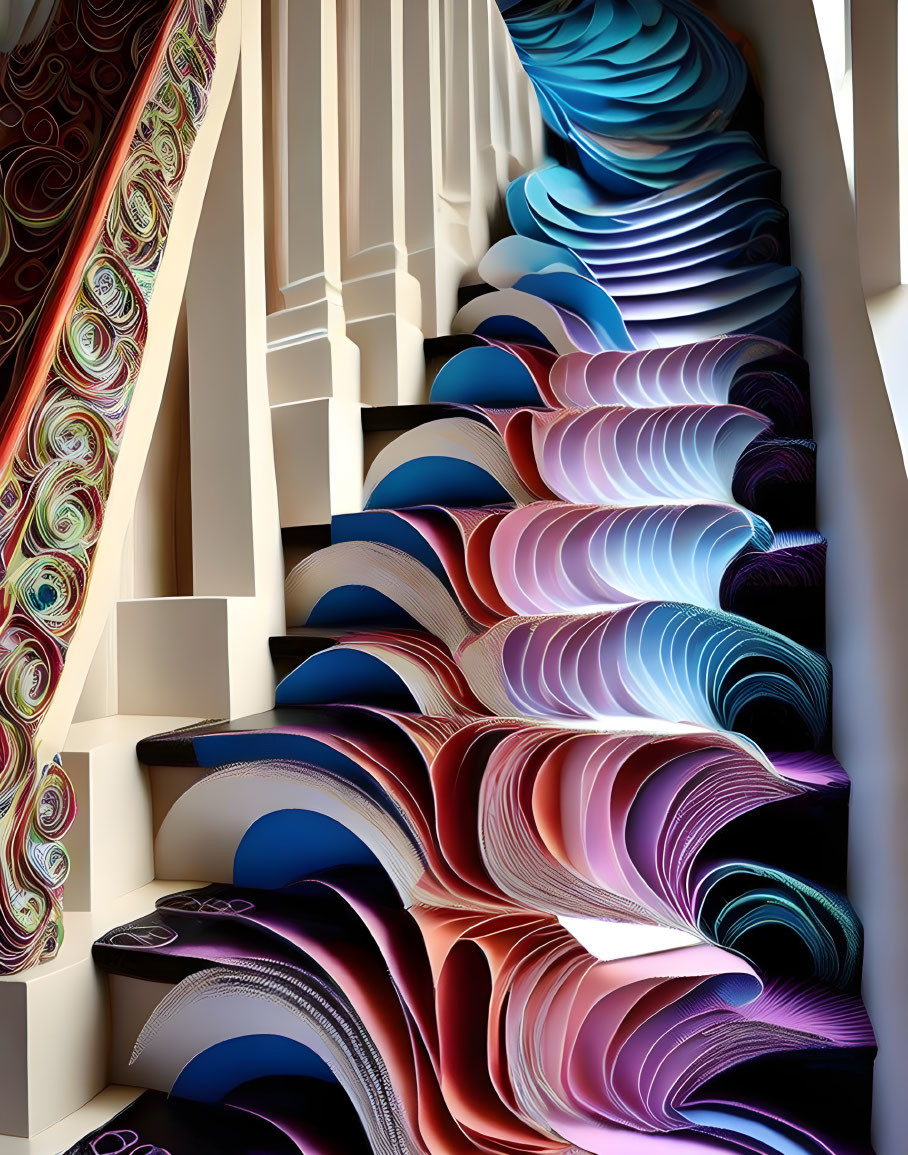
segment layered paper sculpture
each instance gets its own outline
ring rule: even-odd
[[[77,1150],[201,1150],[215,1128],[223,1150],[241,1150],[243,1127],[259,1127],[255,1150],[443,1155],[587,1152],[597,1155],[858,1155],[869,1150],[867,1101],[873,1037],[860,1001],[861,931],[844,892],[848,782],[830,747],[830,670],[822,649],[825,543],[814,527],[814,461],[807,367],[799,354],[799,273],[788,264],[787,221],[759,141],[758,107],[740,49],[688,0],[498,0],[514,42],[538,93],[556,159],[512,183],[506,202],[514,232],[489,250],[417,421],[376,455],[365,482],[363,512],[334,519],[332,546],[305,558],[287,577],[288,623],[309,655],[282,678],[272,713],[149,739],[140,752],[149,765],[183,767],[165,791],[156,848],[159,875],[210,880],[210,886],[165,897],[154,912],[103,937],[94,957],[112,975],[166,984],[132,1051],[133,1078],[154,1091]]]

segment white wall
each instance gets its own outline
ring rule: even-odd
[[[908,1062],[908,993],[904,978],[908,944],[908,727],[908,614],[904,589],[908,565],[908,480],[862,291],[857,233],[826,68],[811,0],[725,0],[720,6],[729,22],[752,37],[762,65],[770,156],[783,173],[783,198],[790,211],[794,256],[804,275],[806,352],[811,364],[814,415],[818,442],[820,527],[829,537],[828,605],[829,654],[834,666],[835,751],[851,777],[850,894],[866,927],[865,996],[880,1043],[875,1092],[876,1145],[879,1155],[902,1155],[908,1133],[908,1096],[903,1089]]]

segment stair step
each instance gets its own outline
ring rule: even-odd
[[[93,945],[92,954],[95,965],[106,974],[171,985],[175,985],[190,975],[210,967],[213,960],[203,954],[168,952],[164,945],[169,931],[168,922],[156,909],[127,924],[112,928]],[[155,949],[137,949],[141,941],[156,942]],[[120,945],[112,940],[122,939],[124,944]]]
[[[151,820],[151,803],[147,775],[136,758],[136,742],[150,734],[195,723],[200,719],[182,716],[115,715],[74,724],[70,729],[62,755],[64,768],[75,788],[78,806],[76,820],[64,839],[73,864],[64,894],[66,912],[88,912],[102,908],[122,895],[149,883],[154,877]]]
[[[479,347],[487,346],[487,342],[482,339],[471,334],[453,334],[424,339],[423,344],[427,382],[430,387],[434,378],[445,363],[464,350]]]
[[[361,415],[363,434],[386,432],[403,432],[430,422],[454,416],[470,416],[474,413],[469,407],[448,403],[439,402],[435,403],[363,407]]]
[[[492,285],[481,281],[468,284],[464,284],[458,287],[457,298],[458,308],[462,308],[471,301],[479,297],[496,291],[496,287]]]
[[[418,405],[378,406],[362,409],[362,426],[364,434],[388,432],[405,432],[431,422],[452,417],[462,417],[479,421],[487,421],[487,418],[479,408],[473,405],[444,402],[434,402]],[[531,410],[546,411],[544,405],[520,405],[521,410]]]
[[[224,960],[246,958],[294,965],[300,962],[299,948],[280,932],[286,923],[306,925],[313,898],[280,891],[272,892],[220,883],[188,891],[178,889],[159,898],[151,912],[107,932],[94,945],[92,953],[96,965],[107,974],[173,985]],[[230,912],[232,905],[254,912],[252,918]]]
[[[240,1106],[196,1102],[155,1091],[147,1091],[68,1149],[63,1155],[89,1155],[93,1152],[131,1151],[132,1145],[121,1147],[115,1144],[125,1141],[119,1137],[122,1133],[138,1135],[138,1150],[167,1152],[171,1155],[228,1155],[254,1151],[262,1155],[298,1155],[299,1147],[280,1129],[280,1112],[274,1122],[252,1110]]]
[[[314,719],[337,718],[337,709],[344,710],[350,707],[287,707],[274,708],[258,714],[227,720],[212,720],[179,730],[152,736],[139,742],[137,748],[139,760],[147,767],[196,767],[200,765],[194,749],[193,738],[205,735],[237,733],[247,733],[251,731],[264,731],[310,722]]]
[[[4,1135],[0,1141],[1,1155],[58,1155],[62,1151],[68,1155],[81,1155],[91,1149],[79,1145],[78,1140],[85,1134],[102,1134],[108,1129],[106,1123],[138,1098],[141,1092],[135,1087],[112,1084],[106,1087],[86,1104],[57,1123],[43,1130],[30,1138]]]
[[[289,549],[296,549],[311,552],[324,548],[331,544],[331,528],[329,523],[320,524],[291,526],[284,526],[281,530],[282,545],[285,551]]]
[[[291,658],[300,661],[336,644],[340,635],[340,631],[331,631],[305,627],[292,627],[283,635],[273,636],[268,640],[272,659]]]
[[[466,349],[486,346],[487,342],[483,338],[470,334],[448,334],[424,339],[424,352],[427,363],[442,359],[447,360]]]
[[[30,1139],[49,1129],[55,1140],[33,1150],[55,1155],[77,1134],[96,1124],[97,1115],[64,1135],[57,1129],[61,1122],[102,1092],[109,1079],[108,1050],[110,1042],[107,991],[92,961],[92,943],[112,926],[134,919],[165,894],[197,885],[191,881],[155,882],[129,893],[92,912],[69,912],[66,917],[66,934],[57,957],[40,966],[0,979],[0,1069],[5,1073],[0,1088],[0,1151],[30,1152]],[[22,1137],[20,1146],[8,1146],[12,1136]]]

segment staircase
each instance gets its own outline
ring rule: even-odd
[[[758,104],[736,50],[689,4],[664,7],[712,54],[710,79],[735,94],[738,118],[705,135],[708,159],[731,158],[707,213],[684,151],[669,175],[596,144],[567,84],[574,58],[538,64],[557,18],[541,6],[500,3],[554,132],[578,150],[509,189],[513,235],[494,245],[479,267],[485,282],[462,293],[451,336],[425,341],[429,402],[362,409],[366,470],[363,511],[284,533],[288,630],[269,645],[279,680],[274,710],[226,721],[194,723],[138,742],[138,756],[150,772],[156,877],[175,890],[96,941],[92,957],[110,982],[113,1081],[149,1090],[71,1151],[432,1151],[844,1152],[866,1151],[873,1038],[860,1002],[861,930],[845,895],[849,783],[831,748],[831,674],[825,655],[825,541],[815,528],[816,460],[807,365],[801,356],[797,273],[788,263],[787,224],[773,197],[778,179],[746,137],[760,134]],[[687,275],[698,244],[711,250],[701,281]],[[696,306],[705,284],[723,303],[717,311]],[[665,200],[673,204],[674,248],[665,245]],[[639,134],[680,131],[659,122]],[[632,49],[652,34],[627,34]]]

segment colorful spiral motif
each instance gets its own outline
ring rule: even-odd
[[[51,295],[72,236],[80,230],[97,198],[107,195],[101,185],[103,159],[110,150],[141,61],[152,48],[169,6],[167,0],[135,0],[130,4],[60,0],[40,24],[30,29],[14,49],[0,58],[0,119],[2,130],[0,159],[3,187],[0,216],[0,402],[13,405],[18,376],[22,373],[38,315]]]
[[[740,49],[688,0],[498,0],[551,132],[549,163],[512,183],[506,201],[514,233],[492,247],[446,341],[428,407],[373,458],[361,512],[333,519],[332,545],[303,559],[286,580],[288,618],[311,653],[280,681],[275,712],[148,739],[139,751],[148,764],[194,766],[193,783],[172,802],[156,837],[156,859],[170,878],[207,878],[213,885],[164,897],[154,912],[101,938],[94,957],[109,972],[171,984],[134,1043],[132,1078],[153,1091],[73,1151],[115,1134],[195,1154],[215,1128],[220,1151],[249,1149],[226,1134],[238,1119],[255,1120],[255,1150],[436,1155],[658,1155],[867,1155],[872,1033],[859,996],[862,931],[844,893],[848,780],[830,751],[831,670],[823,652],[824,539],[814,530],[814,446],[807,367],[800,355],[799,271],[791,267],[777,172],[763,158],[754,90]],[[210,1108],[205,1128],[179,1111]]]
[[[0,622],[0,798],[0,972],[13,972],[54,954],[62,938],[61,900],[68,860],[59,841],[75,815],[74,796],[58,763],[39,771],[33,751],[37,730],[52,698],[82,608],[125,423],[147,336],[147,309],[189,151],[206,109],[206,91],[215,65],[214,37],[223,0],[124,3],[62,1],[35,38],[2,58],[0,80],[7,102],[0,113],[5,130],[0,162],[4,183],[0,297],[3,303],[0,379],[3,424],[0,490],[0,573],[3,577]],[[93,214],[101,227],[83,256],[81,248]],[[125,146],[125,163],[111,174],[109,159]]]

